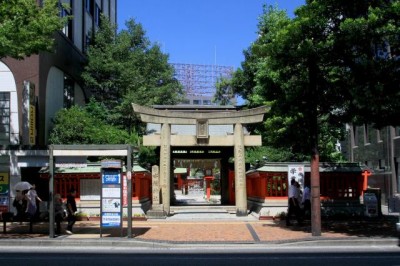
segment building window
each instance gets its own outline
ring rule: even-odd
[[[203,105],[211,105],[211,100],[203,100]]]
[[[371,142],[371,126],[366,124],[364,126],[364,144],[370,144]]]
[[[86,34],[85,39],[85,44],[84,51],[87,52],[88,52],[90,44],[91,44],[91,38],[89,34]]]
[[[190,100],[188,99],[184,99],[182,102],[182,104],[190,104]]]
[[[196,105],[201,105],[201,100],[193,100],[193,104]]]
[[[358,140],[359,142],[358,137],[358,130],[357,126],[353,126],[353,130],[354,146],[358,146]]]
[[[400,126],[397,126],[395,129],[395,136],[398,137],[400,136]]]
[[[94,14],[94,0],[85,0],[85,8],[87,12],[91,15],[92,15],[93,18]]]
[[[10,140],[10,93],[8,92],[0,92],[0,143],[3,144],[9,144]]]
[[[380,129],[378,129],[376,130],[377,134],[377,141],[378,143],[382,142],[382,130]]]
[[[381,170],[385,170],[386,166],[385,159],[380,159],[379,162],[379,169]]]
[[[100,8],[96,3],[95,8],[95,12],[94,17],[96,26],[98,26],[99,28],[101,21],[101,10]]]
[[[72,40],[72,23],[72,19],[68,19],[67,23],[64,26],[62,30],[62,31],[67,38],[71,40]],[[60,16],[62,17],[66,17],[71,16],[71,12],[62,6],[61,5]]]
[[[64,108],[69,108],[73,106],[74,102],[74,82],[71,77],[65,76],[64,77],[64,99],[63,104]]]

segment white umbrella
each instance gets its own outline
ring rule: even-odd
[[[20,191],[29,190],[32,186],[29,182],[21,181],[23,182],[18,182],[14,187],[14,188],[16,191]]]

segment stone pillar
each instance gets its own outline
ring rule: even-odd
[[[157,165],[153,165],[155,166],[152,166],[152,205],[151,209],[147,213],[147,217],[152,218],[166,218],[166,214],[165,214],[163,206],[160,201],[160,183],[159,168]]]
[[[171,124],[163,123],[161,130],[161,136],[160,159],[160,175],[161,197],[161,202],[165,211],[167,215],[170,213],[170,187],[171,157],[170,159],[171,151],[170,141],[171,133]]]
[[[245,159],[243,127],[241,123],[236,123],[234,131],[234,153],[235,159],[234,157],[235,177],[235,190],[236,212],[236,216],[247,216],[247,197],[246,188],[245,165]]]
[[[155,205],[159,205],[160,203],[160,183],[159,168],[157,165],[153,165],[155,166],[152,166],[152,204]]]

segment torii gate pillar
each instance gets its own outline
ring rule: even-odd
[[[235,173],[235,187],[236,209],[236,216],[247,216],[247,199],[246,184],[245,169],[244,142],[243,127],[241,123],[236,123],[234,130],[234,153],[235,159],[234,158]]]
[[[167,123],[164,123],[161,128],[161,136],[160,159],[160,180],[161,192],[162,198],[161,196],[163,206],[165,211],[168,216],[170,212],[170,188],[171,180],[170,182],[171,162],[170,154],[171,152],[171,145],[170,141],[171,129],[171,125]]]

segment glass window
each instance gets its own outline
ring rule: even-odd
[[[211,105],[211,100],[203,100],[203,105]]]
[[[0,92],[0,143],[3,144],[9,144],[10,140],[10,93],[8,92]]]
[[[101,10],[100,8],[96,3],[95,8],[95,15],[94,13],[95,17],[94,15],[95,20],[95,24],[99,27],[100,26]]]
[[[372,132],[371,128],[372,129],[370,125],[365,124],[364,127],[364,144],[370,144],[371,142],[371,136]]]
[[[94,14],[94,0],[86,0],[85,3],[85,8],[87,12],[93,16]]]
[[[64,103],[63,101],[64,108],[69,108],[73,106],[74,102],[74,82],[71,77],[65,76],[64,77]]]
[[[358,146],[358,130],[357,126],[353,126],[353,134],[354,142],[354,146]]]
[[[386,167],[386,164],[385,159],[380,159],[379,162],[379,169],[383,169],[383,171]]]
[[[190,100],[188,99],[184,99],[182,102],[182,104],[190,104]]]
[[[89,47],[91,43],[91,38],[89,34],[86,34],[85,41],[85,45],[84,50],[86,53],[89,49]]]
[[[72,19],[68,19],[67,23],[64,26],[62,30],[62,31],[67,38],[71,40],[72,40]],[[71,15],[70,11],[61,6],[60,16],[63,17],[71,16]]]
[[[376,130],[377,134],[377,140],[378,144],[380,142],[382,142],[382,130],[380,129],[378,129]]]
[[[196,105],[200,105],[201,104],[201,100],[193,100],[193,104]]]

